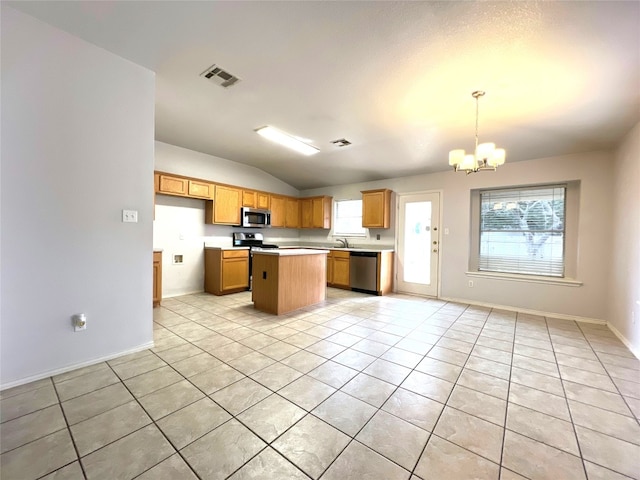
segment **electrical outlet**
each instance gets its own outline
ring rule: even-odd
[[[87,324],[87,319],[85,314],[81,313],[82,314],[76,314],[72,316],[72,323],[74,327],[74,331],[78,332],[79,331],[86,330]]]
[[[122,210],[122,222],[127,223],[137,223],[138,221],[138,212],[135,210]]]
[[[473,288],[474,286],[474,282],[473,280],[469,280],[468,283],[468,287]]]
[[[173,256],[173,264],[183,264],[184,260],[183,255],[181,254],[176,254],[174,255]]]

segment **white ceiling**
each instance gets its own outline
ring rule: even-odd
[[[480,102],[480,141],[492,141],[507,150],[507,162],[612,148],[640,118],[640,1],[541,2],[335,2],[89,1],[5,2],[18,9],[156,72],[156,140],[259,167],[299,189],[397,177],[448,169],[447,151],[454,148],[473,149],[475,105],[470,93],[480,88],[488,93]],[[322,152],[307,158],[264,140],[253,131],[263,125],[272,125],[308,140]],[[214,62],[242,80],[226,90],[199,75]],[[346,137],[353,145],[342,148],[332,146],[330,141]]]

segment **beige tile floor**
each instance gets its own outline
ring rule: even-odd
[[[404,296],[375,297],[331,289],[325,304],[279,318],[253,310],[248,292],[222,297],[200,294],[165,300],[154,312],[155,348],[1,392],[1,479],[233,479],[445,480],[454,479],[640,479],[640,364],[606,327]]]

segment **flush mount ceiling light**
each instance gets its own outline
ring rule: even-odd
[[[302,141],[295,137],[282,131],[270,126],[264,126],[255,130],[255,132],[268,139],[307,156],[315,154],[319,152],[319,149]]]
[[[480,171],[489,170],[495,171],[499,165],[505,164],[506,153],[504,149],[496,149],[494,143],[486,143],[478,144],[478,126],[479,98],[485,95],[485,91],[473,91],[472,96],[476,101],[475,143],[475,150],[474,154],[466,154],[464,149],[451,150],[449,153],[449,165],[453,166],[455,171],[463,171],[468,174]]]

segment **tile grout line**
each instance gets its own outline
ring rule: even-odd
[[[457,376],[455,382],[449,382],[454,384],[446,399],[443,405],[444,405],[433,426],[433,428],[428,437],[426,442],[421,451],[412,470],[411,469],[410,475],[416,475],[415,471],[419,464],[421,460],[432,437],[434,436],[442,438],[434,432],[447,406],[447,404],[452,395],[454,391],[460,376],[464,370],[465,366],[470,358],[474,348],[477,343],[477,337],[478,339],[482,330],[480,328],[480,333],[477,335],[476,340],[472,345],[473,345],[465,361],[464,365],[460,366],[460,372]],[[445,331],[441,337],[442,339],[445,335],[468,309],[472,305],[467,305],[467,307],[462,311]],[[491,311],[489,311],[483,323],[483,328],[486,323],[488,317]],[[469,450],[455,443],[453,444],[468,451]],[[427,356],[429,352],[428,351],[423,360]],[[476,455],[478,454],[474,452],[470,452]],[[479,456],[483,458],[487,458],[481,455]],[[448,442],[450,440],[442,439]],[[445,346],[440,348],[446,348]],[[500,468],[500,465],[497,466]]]
[[[509,377],[507,381],[506,403],[504,417],[504,424],[500,454],[500,459],[498,475],[498,480],[502,479],[502,474],[503,468],[507,468],[504,465],[505,441],[506,441],[507,425],[510,403],[510,394],[512,381],[513,363],[515,352],[515,344],[518,322],[518,314],[516,313],[513,323],[513,339],[511,355],[511,361],[509,367]],[[517,472],[519,476],[521,473]]]
[[[70,429],[70,426],[67,417],[66,413],[63,408],[57,388],[56,384],[53,379],[53,377],[49,377],[53,386],[54,391],[58,400],[58,405],[63,416],[65,422],[66,428],[68,434],[71,439],[76,455],[76,460],[80,467],[82,474],[86,480],[87,476],[84,465],[83,465],[75,439]]]
[[[161,434],[164,438],[174,450],[175,452],[151,466],[147,469],[132,478],[136,478],[140,476],[159,465],[175,454],[178,454],[196,477],[200,480],[202,480],[198,473],[193,469],[173,443],[164,432],[157,424],[156,420],[152,417],[139,400],[133,393],[120,377],[114,369],[109,365],[113,372],[120,380],[120,381],[124,387],[134,399],[140,407],[150,419],[151,423],[144,426],[132,432],[101,447],[95,450],[95,452],[122,439],[145,428],[150,425],[153,425]],[[181,408],[185,408],[190,405],[200,400],[199,399]],[[155,351],[151,353],[155,355]],[[168,386],[176,385],[172,384]],[[155,391],[163,390],[161,389]],[[176,373],[180,374],[179,372]]]
[[[617,377],[612,377],[605,365],[600,358],[597,351],[593,347],[590,340],[585,336],[585,340],[586,339],[591,350],[604,370],[607,376],[611,382],[627,408],[631,412],[633,416],[636,421],[636,423],[640,425],[640,419],[638,419],[633,411],[630,407],[625,397],[621,392],[618,386],[613,379]],[[579,327],[584,336],[584,332],[580,326]],[[640,371],[638,373],[640,376]]]
[[[372,448],[356,440],[357,435],[366,427],[382,408],[386,402],[400,387],[400,385],[396,385],[394,390],[387,398],[380,407],[373,407],[377,409],[373,415],[367,420],[353,436],[346,434],[350,439],[349,441],[342,450],[326,467],[318,478],[321,479],[322,477],[331,467],[348,447],[355,441],[356,441],[365,447],[372,451],[386,460],[391,462],[406,471],[406,469],[384,455],[378,452]],[[349,383],[361,373],[367,375],[363,371],[370,366],[376,360],[374,360],[362,369],[357,371],[360,372],[354,376],[341,387],[334,392],[331,396],[324,400],[321,404],[336,393],[336,392],[341,391],[343,387]],[[328,424],[330,427],[335,428],[342,433],[345,434],[343,431],[335,427],[323,419],[318,417],[314,416],[315,418],[319,418],[322,421]],[[405,379],[415,371],[415,367],[420,363],[419,361],[413,368],[410,373],[405,376]],[[421,361],[424,359],[433,346],[422,356]],[[374,406],[366,402],[356,397],[353,397],[369,405]],[[428,433],[430,434],[427,438],[427,444],[430,437],[431,433],[431,432]],[[416,330],[417,327],[408,332],[410,333]],[[380,360],[381,355],[375,358]],[[409,477],[413,474],[410,470]],[[346,392],[341,392],[347,395],[350,395]],[[403,337],[403,339],[406,338],[408,334]],[[348,350],[352,347],[347,347]],[[390,347],[387,351],[391,348],[394,347]],[[387,352],[385,351],[382,355]],[[365,353],[364,351],[360,353]],[[347,368],[352,368],[351,366]],[[372,378],[377,378],[376,376]],[[310,411],[309,413],[313,415]],[[378,379],[382,381],[384,380]],[[419,462],[419,456],[418,459]]]
[[[365,427],[371,420],[382,408],[382,406],[380,407],[376,407],[356,397],[354,397],[346,392],[341,392],[344,394],[354,398],[373,407],[377,409],[375,413],[371,416],[356,433],[356,434],[352,436],[332,425],[328,422],[312,413],[312,411],[307,411],[309,410],[304,409],[307,413],[307,415],[311,415],[315,418],[321,421],[326,424],[330,427],[336,430],[350,438],[349,442],[348,442],[338,455],[332,460],[321,474],[319,478],[321,478],[328,470],[333,464],[348,447],[349,445],[355,441],[356,441],[365,447],[371,450],[375,453],[379,455],[383,458],[391,462],[396,465],[397,465],[404,470],[406,470],[406,469],[392,460],[368,446],[363,444],[357,440],[356,439],[357,436]],[[341,389],[357,376],[361,373],[367,375],[369,374],[364,373],[364,369],[368,368],[368,367],[372,362],[371,362],[361,370],[354,369],[360,372],[357,374],[349,380],[341,387],[340,388],[335,390],[332,394],[317,405],[313,408],[315,409],[320,405],[325,402],[339,391],[343,391]],[[284,431],[284,432],[275,439],[273,440],[274,442],[283,435],[289,430],[292,428],[304,418],[307,416],[305,414],[305,417],[303,417]],[[391,397],[400,387],[399,385],[395,388],[394,392],[391,393],[387,399]],[[362,321],[355,324],[353,325],[357,325],[368,318],[363,318],[363,320]],[[380,360],[381,355],[375,358]],[[411,332],[416,330],[417,327],[413,329],[412,328]],[[292,401],[290,400],[289,400],[284,397],[281,397],[288,401]],[[423,360],[426,356],[426,354],[423,354]],[[412,369],[412,373],[414,371],[415,367]],[[352,348],[350,347],[346,347],[346,349]],[[338,355],[340,354],[335,354],[334,357]],[[365,352],[361,352],[359,353],[363,353],[367,354]],[[345,329],[347,328],[351,328],[349,327],[345,327]],[[362,338],[365,339],[369,337],[367,337]],[[387,352],[385,351],[381,356],[382,355]],[[384,381],[381,379],[377,379],[382,381]],[[407,420],[401,419],[402,420],[406,421]],[[350,368],[354,368],[352,367],[347,367]],[[423,322],[421,324],[425,322],[423,320]],[[411,374],[409,372],[409,374],[407,376]],[[376,378],[378,377],[374,377],[372,378]],[[391,346],[389,349],[392,348]],[[306,375],[308,374],[303,374]],[[385,382],[388,383],[390,382]],[[395,417],[398,418],[400,417]],[[411,422],[406,422],[409,423]]]
[[[588,478],[588,473],[586,467],[585,459],[582,453],[582,449],[580,443],[577,433],[576,425],[573,419],[573,416],[569,402],[569,400],[566,395],[566,391],[564,383],[564,379],[561,371],[558,365],[557,361],[557,357],[556,350],[553,340],[550,338],[553,353],[556,363],[560,377],[560,381],[569,417],[579,453],[579,457],[581,461],[585,478]],[[547,319],[545,316],[545,324],[548,330],[549,328]]]

